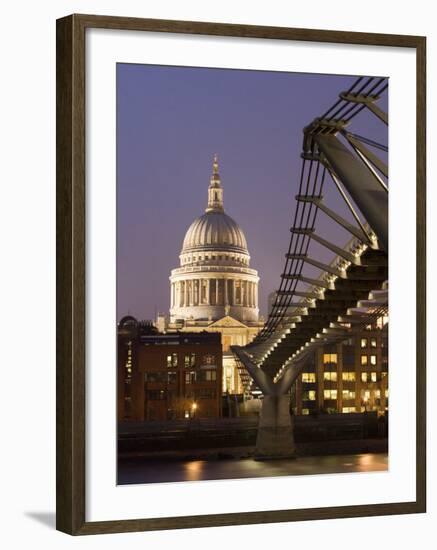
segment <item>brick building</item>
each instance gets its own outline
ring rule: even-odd
[[[154,326],[149,323],[139,322],[130,315],[122,319],[118,326],[118,421],[165,420],[194,417],[221,417],[222,378],[222,354],[221,335],[217,333],[159,333]]]
[[[309,361],[298,379],[295,387],[294,408],[295,414],[346,413],[373,411],[383,414],[388,410],[388,363],[387,326],[373,325],[366,328],[347,341],[339,344],[326,345],[319,349]]]

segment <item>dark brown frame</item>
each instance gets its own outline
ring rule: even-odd
[[[211,23],[87,15],[71,15],[57,21],[57,229],[57,512],[57,530],[74,535],[280,522],[426,512],[426,373],[425,366],[426,332],[426,258],[425,254],[426,192],[426,37]],[[416,185],[417,195],[417,383],[416,501],[410,502],[287,510],[95,522],[85,522],[85,297],[85,32],[87,28],[100,28],[287,40],[386,46],[416,49],[417,73],[417,131],[416,135],[417,175]]]

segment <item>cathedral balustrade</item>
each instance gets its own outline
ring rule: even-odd
[[[229,274],[235,273],[239,273],[257,276],[257,271],[253,269],[246,267],[231,266],[217,265],[212,266],[204,265],[198,266],[191,266],[179,267],[172,270],[172,276],[181,274],[185,274],[203,272],[223,272]]]

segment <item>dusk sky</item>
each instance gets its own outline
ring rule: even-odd
[[[296,203],[295,198],[301,164],[302,128],[332,105],[340,92],[349,88],[357,77],[238,70],[168,67],[117,63],[117,318],[129,313],[140,319],[153,319],[158,311],[168,314],[170,294],[169,277],[171,269],[179,266],[179,255],[185,233],[194,219],[204,213],[214,152],[218,154],[225,210],[242,228],[247,238],[252,267],[258,270],[260,278],[259,295],[260,313],[266,315],[268,294],[278,287],[290,236],[289,230]],[[386,128],[373,117],[363,114],[358,116],[353,131],[387,143]],[[345,241],[347,237],[326,226],[325,235]],[[327,189],[327,200],[339,201],[336,190]],[[380,105],[387,108],[384,100]]]

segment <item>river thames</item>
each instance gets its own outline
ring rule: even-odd
[[[367,453],[363,454],[322,456],[307,456],[294,459],[284,459],[265,461],[258,461],[251,458],[235,459],[200,460],[153,460],[140,457],[131,457],[120,460],[118,472],[118,484],[132,484],[232,479],[286,476],[295,475],[310,475],[344,473],[377,472],[388,470],[388,455],[384,453]]]

